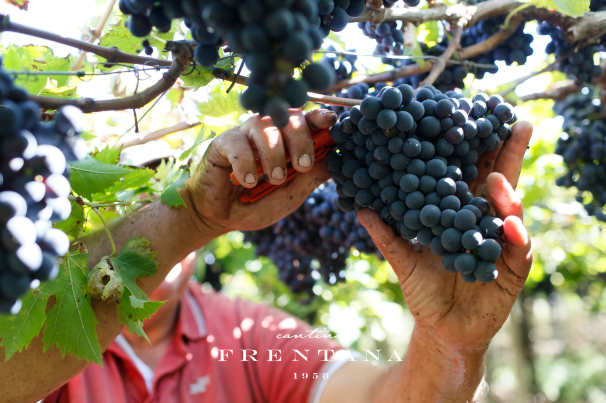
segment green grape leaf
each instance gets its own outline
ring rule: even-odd
[[[83,207],[76,202],[72,200],[71,203],[71,212],[69,217],[65,220],[54,225],[54,228],[60,229],[67,234],[70,235],[70,233],[74,231],[78,231],[82,230],[86,220],[85,220]],[[74,238],[81,234],[73,234]]]
[[[143,320],[147,319],[159,309],[166,301],[150,301],[146,299],[139,299],[132,295],[128,289],[125,289],[118,308],[118,313],[120,322],[126,325],[131,334],[135,333],[141,337],[144,337],[149,343],[149,340],[143,329]]]
[[[70,163],[72,171],[70,178],[70,183],[73,191],[91,201],[92,194],[104,192],[108,187],[115,185],[113,184],[134,170],[118,166],[101,162],[89,156],[83,160]]]
[[[35,46],[31,45],[21,47],[12,45],[4,50],[4,58],[3,65],[8,70],[25,71],[57,71],[61,72],[68,71],[73,62],[73,56],[68,56],[64,58],[55,56],[51,48],[43,46]],[[17,85],[23,87],[29,94],[39,95],[43,93],[48,86],[49,95],[64,97],[75,94],[75,89],[67,86],[70,76],[64,75],[37,75],[33,76],[19,75],[15,81]],[[68,91],[68,94],[62,94],[63,91]]]
[[[39,334],[44,324],[46,317],[46,309],[48,298],[55,290],[54,288],[55,280],[44,282],[35,290],[31,290],[22,297],[22,307],[20,311],[17,315],[0,315],[0,346],[5,346],[5,358],[7,362],[12,357],[15,352],[19,351],[28,346],[33,339]]]
[[[116,47],[123,52],[131,54],[137,54],[143,49],[142,44],[142,39],[137,37],[133,36],[125,25],[126,16],[119,16],[119,21],[115,24],[110,24],[110,29],[106,34],[102,36],[99,45],[106,47]],[[98,59],[106,60],[104,58],[97,56]]]
[[[427,44],[436,44],[439,38],[439,34],[440,30],[437,21],[429,21],[422,24],[418,27],[419,37],[423,37],[422,41]]]
[[[192,68],[188,68],[187,75],[181,75],[179,78],[183,81],[185,86],[189,86],[194,87],[194,91],[198,90],[201,86],[202,87],[206,86],[209,82],[215,78],[212,73],[211,69],[207,68],[197,65],[191,74],[188,74]]]
[[[144,187],[155,174],[155,171],[146,168],[144,169],[139,169],[132,171],[123,178],[115,182],[111,187],[107,188],[104,192],[96,193],[92,195],[92,200],[98,203],[106,203],[118,201],[123,201],[121,197],[119,197],[118,193],[130,189]]]
[[[86,141],[91,140],[96,138],[97,136],[94,135],[87,132],[84,132],[79,135]]]
[[[198,109],[203,116],[209,116],[219,118],[231,113],[236,112],[241,115],[247,112],[241,105],[240,100],[240,92],[233,90],[226,94],[224,91],[227,87],[221,85],[216,87],[218,91],[212,91],[210,99],[206,102],[200,103],[197,105]]]
[[[577,0],[573,1],[567,0],[551,0],[554,9],[566,15],[573,17],[580,17],[586,12],[590,11],[590,0]]]
[[[88,252],[77,252],[66,256],[61,263],[58,277],[53,282],[54,288],[52,295],[56,296],[56,303],[47,314],[46,323],[43,332],[44,350],[46,351],[51,345],[56,344],[64,357],[69,353],[80,359],[84,359],[102,365],[102,351],[97,337],[96,326],[98,322],[91,304],[84,294],[88,271]]]
[[[116,165],[119,161],[122,148],[122,145],[118,148],[110,148],[108,144],[104,149],[100,151],[95,147],[95,151],[90,155],[95,159],[103,163]]]
[[[567,0],[530,0],[527,4],[520,6],[515,9],[508,15],[508,19],[522,9],[530,5],[540,8],[545,8],[550,10],[554,10],[563,14],[573,17],[580,17],[586,12],[590,11],[590,0],[577,0],[573,1]]]
[[[185,202],[177,190],[185,188],[185,182],[189,179],[190,175],[189,169],[185,169],[181,168],[178,177],[170,182],[170,183],[163,191],[161,195],[161,201],[166,204],[170,207],[175,207],[180,206],[187,207]]]
[[[138,237],[128,241],[120,253],[111,259],[113,264],[114,268],[122,278],[125,287],[132,295],[141,300],[147,300],[147,296],[136,283],[136,278],[144,276],[149,276],[155,274],[157,270],[158,263],[155,259],[157,252],[154,252],[149,249],[149,241],[142,237]]]
[[[207,138],[206,133],[204,126],[202,126],[202,128],[194,141],[193,145],[188,149],[183,152],[179,157],[180,162],[181,161],[186,161],[189,157],[203,141]]]

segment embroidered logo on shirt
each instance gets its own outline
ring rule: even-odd
[[[202,393],[206,392],[208,384],[210,383],[210,379],[209,375],[202,377],[198,377],[195,383],[190,384],[190,395],[193,395]]]

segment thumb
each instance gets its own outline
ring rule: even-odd
[[[533,258],[532,256],[531,241],[527,231],[521,219],[516,216],[508,216],[504,222],[504,233],[506,241],[503,252],[504,261],[515,274],[525,280],[531,267]]]
[[[338,120],[338,115],[333,111],[328,110],[324,109],[315,109],[305,114],[305,118],[308,125],[311,131],[314,132],[332,127]]]
[[[399,236],[394,232],[393,228],[382,221],[378,213],[369,209],[362,209],[358,214],[358,220],[367,230],[376,246],[391,265],[398,278],[404,278],[408,277],[410,269],[406,268],[415,266],[403,263],[409,263],[412,249],[411,244]]]

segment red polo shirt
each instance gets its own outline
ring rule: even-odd
[[[199,284],[190,284],[181,301],[179,317],[171,343],[155,369],[150,393],[146,386],[144,378],[127,351],[115,341],[103,355],[103,367],[93,363],[83,372],[43,400],[44,403],[129,403],[176,402],[303,403],[318,401],[329,374],[334,372],[341,363],[326,361],[333,353],[320,350],[340,350],[340,346],[332,340],[321,338],[285,338],[284,335],[308,335],[312,329],[306,324],[279,310],[240,299],[232,300],[220,293],[203,293]],[[255,362],[250,359],[253,350],[257,351]],[[243,362],[243,349],[247,359]],[[225,361],[221,361],[222,349]]]

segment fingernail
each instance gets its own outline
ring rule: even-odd
[[[248,173],[245,177],[245,182],[249,184],[254,184],[256,180],[255,175],[252,173]]]
[[[285,179],[284,178],[284,171],[282,167],[277,167],[273,169],[272,174],[272,179],[279,180]]]
[[[298,162],[300,166],[305,167],[307,168],[311,166],[311,159],[309,154],[304,154],[300,156]]]

